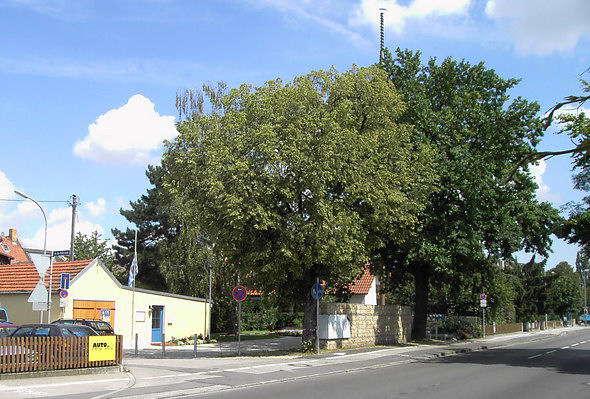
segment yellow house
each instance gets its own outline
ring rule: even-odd
[[[68,262],[57,262],[53,263],[51,306],[49,311],[51,320],[77,318],[94,319],[108,321],[117,333],[124,336],[124,348],[134,348],[136,335],[139,348],[147,347],[154,343],[160,343],[164,335],[166,342],[172,338],[181,338],[196,335],[209,335],[211,310],[210,305],[206,299],[192,297],[123,286],[102,263],[99,259]],[[32,304],[28,300],[40,277],[32,263],[18,264],[0,265],[0,306],[7,309],[9,318],[14,324],[39,323],[41,315],[39,311],[33,311]],[[67,296],[60,289],[62,277],[65,273],[69,274],[70,280]],[[46,277],[45,287],[49,288],[49,277]],[[48,314],[44,311],[43,322],[47,320]]]

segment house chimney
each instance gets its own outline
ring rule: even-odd
[[[17,233],[16,229],[9,229],[9,237],[12,243],[17,243]]]

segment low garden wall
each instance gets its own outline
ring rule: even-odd
[[[397,305],[366,305],[343,303],[320,303],[320,315],[346,315],[350,323],[350,338],[340,339],[320,339],[320,346],[325,349],[347,348],[361,346],[390,344],[407,342],[411,334],[412,315],[410,307]]]

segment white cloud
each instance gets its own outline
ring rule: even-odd
[[[89,212],[91,216],[96,217],[97,217],[103,214],[106,210],[106,201],[102,198],[98,198],[96,202],[89,202],[85,205]]]
[[[510,35],[509,39],[513,41],[518,51],[527,54],[546,55],[555,52],[573,50],[579,41],[590,38],[590,0],[544,0],[540,1],[520,0],[488,0],[486,4],[485,13],[497,23],[501,31],[505,31]]]
[[[14,191],[15,187],[12,183],[2,171],[0,171],[0,198],[10,198],[14,196]]]
[[[546,169],[546,163],[543,159],[538,162],[530,165],[529,169],[538,187],[537,192],[537,197],[542,200],[546,199],[549,193],[550,189],[543,181],[543,175]]]
[[[64,208],[53,211],[55,213],[51,223],[48,224],[47,235],[47,250],[62,250],[70,248],[71,232],[71,209],[67,208]],[[80,216],[76,224],[76,233],[80,233],[88,235],[97,230],[100,234],[104,234],[104,229],[101,225],[93,223]],[[32,238],[20,237],[23,246],[38,249],[42,249],[44,240],[44,228],[42,225],[35,233]]]
[[[52,78],[87,79],[100,81],[129,82],[147,82],[174,86],[185,85],[187,81],[195,81],[204,73],[210,74],[214,71],[205,71],[204,65],[194,62],[145,59],[99,59],[85,60],[49,57],[38,57],[33,56],[24,58],[12,58],[0,57],[0,71],[9,74],[40,76]]]
[[[358,33],[350,28],[344,23],[337,22],[337,15],[347,6],[340,1],[325,0],[320,2],[309,0],[243,0],[239,3],[247,3],[254,7],[270,7],[275,9],[284,14],[297,18],[297,20],[303,20],[312,22],[338,34],[345,36],[354,43],[360,45],[367,45],[370,43]]]
[[[174,123],[174,116],[162,116],[155,111],[153,103],[147,98],[138,94],[131,97],[127,103],[121,107],[109,111],[98,117],[95,123],[91,124],[88,129],[89,133],[86,137],[75,144],[73,152],[82,158],[108,163],[146,163],[155,161],[157,151],[161,149],[163,140],[171,139],[177,135]]]
[[[349,22],[352,26],[366,25],[370,25],[376,28],[380,23],[380,9],[385,7],[384,17],[384,23],[386,27],[393,30],[399,34],[403,31],[408,21],[415,21],[424,20],[431,17],[466,16],[472,0],[447,0],[443,1],[421,0],[411,0],[408,5],[401,5],[399,0],[361,0],[360,4],[353,10]]]

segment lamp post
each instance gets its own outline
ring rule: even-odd
[[[38,202],[32,198],[25,194],[17,190],[14,190],[14,193],[26,199],[30,200],[36,204],[42,212],[44,219],[44,238],[43,251],[43,255],[46,255],[47,231],[47,219],[44,210]],[[51,261],[50,276],[50,286],[48,294],[48,321],[49,323],[50,311],[51,288],[52,278],[52,263]],[[40,317],[40,321],[42,323],[43,313],[41,310]],[[44,275],[42,279],[44,282]]]

